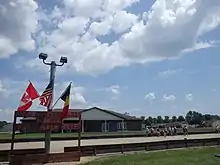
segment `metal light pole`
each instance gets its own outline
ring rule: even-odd
[[[54,61],[49,62],[51,63],[46,62],[46,60],[48,56],[47,54],[41,53],[39,55],[39,59],[43,60],[43,63],[46,65],[50,65],[50,83],[51,81],[53,82],[52,87],[53,90],[54,90],[54,85],[54,81],[51,80],[55,80],[55,75],[56,67],[59,66],[63,66],[66,62],[67,64],[67,57],[61,57],[60,59],[60,63],[62,64],[56,64],[56,62]],[[45,152],[48,153],[50,152],[50,148],[51,136],[51,131],[49,130],[45,132]],[[55,91],[52,91],[52,95],[51,102],[47,110],[48,111],[52,111],[53,97],[54,92]]]

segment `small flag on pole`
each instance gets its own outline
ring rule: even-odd
[[[40,105],[45,106],[45,107],[50,108],[51,101],[52,101],[53,88],[52,84],[53,86],[53,79],[48,85],[44,91],[41,95],[39,99],[40,99]]]
[[[71,83],[70,83],[64,92],[61,96],[60,99],[64,101],[64,106],[62,112],[62,118],[68,117],[69,112],[69,108],[70,96]]]
[[[32,105],[32,101],[37,98],[39,97],[39,95],[35,88],[31,82],[30,80],[29,83],[28,87],[27,87],[25,92],[22,97],[20,101],[20,104],[17,110],[20,111],[25,111],[29,109]]]

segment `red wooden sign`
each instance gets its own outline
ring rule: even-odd
[[[43,131],[49,130],[53,131],[57,131],[62,129],[67,130],[76,130],[80,129],[80,122],[76,123],[64,124],[62,121],[62,117],[61,119],[62,112],[46,111],[28,111],[20,112],[16,111],[15,114],[16,117],[22,117],[26,118],[31,117],[35,117],[36,119],[34,124],[33,127],[38,130]],[[27,128],[31,126],[32,125],[25,125],[24,123],[17,125],[16,126],[16,130],[26,130],[31,128]],[[79,112],[73,112],[69,113],[68,117],[75,118],[79,118],[81,117],[81,113]]]
[[[73,123],[69,124],[43,124],[39,125],[38,130],[43,131],[49,130],[54,131],[58,131],[62,129],[65,130],[76,130],[80,129],[80,124],[76,123],[71,124]],[[16,124],[15,130],[18,131],[24,131],[24,132],[29,129],[23,125],[23,126],[20,124]]]
[[[22,111],[24,112],[15,111],[16,118],[17,117],[36,117],[36,118],[40,117],[44,117],[46,116],[48,118],[57,118],[61,117],[62,113],[62,112],[46,111]],[[81,116],[81,112],[70,112],[68,116],[68,117],[75,118],[79,118]]]

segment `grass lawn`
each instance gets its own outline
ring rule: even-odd
[[[220,155],[220,148],[218,147],[210,147],[212,148],[183,149],[179,150],[151,152],[147,153],[142,153],[130,154],[119,156],[112,156],[108,158],[102,158],[83,164],[86,165],[220,165],[220,158],[218,158],[214,157],[214,155],[219,153]]]
[[[141,133],[139,134],[143,133],[144,135],[144,132],[143,131],[140,131],[136,132],[111,132],[105,133],[99,132],[101,133],[94,133],[96,132],[92,133],[93,132],[89,133],[82,133],[82,136],[94,136],[107,135],[105,136],[110,135],[121,135],[134,134]],[[16,139],[20,139],[37,138],[42,138],[44,137],[44,133],[29,133],[25,134],[16,134]],[[76,133],[52,133],[52,137],[76,137],[79,135]],[[11,138],[11,134],[9,133],[0,133],[0,139],[9,139]]]

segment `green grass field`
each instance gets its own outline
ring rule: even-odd
[[[219,153],[220,155],[220,148],[218,147],[213,147],[211,148],[204,148],[190,149],[186,149],[167,151],[163,151],[144,153],[129,154],[120,156],[112,156],[108,158],[102,158],[83,164],[84,165],[220,165],[220,158],[218,158],[214,157],[214,155]]]

